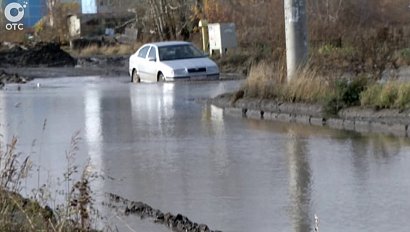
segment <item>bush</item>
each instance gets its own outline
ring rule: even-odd
[[[341,84],[339,89],[338,87],[336,92],[340,92],[341,101],[343,102],[344,106],[348,107],[350,106],[359,105],[360,103],[360,95],[365,89],[367,85],[368,79],[365,77],[358,77],[349,83],[348,84],[345,80],[345,84]]]
[[[410,48],[407,48],[400,50],[396,52],[395,57],[396,61],[398,65],[410,65]]]
[[[335,81],[335,89],[334,94],[329,94],[324,99],[324,110],[326,114],[331,115],[336,115],[339,110],[345,107],[360,105],[360,94],[364,91],[366,87],[368,82],[367,78],[363,77],[356,77],[353,81],[349,81],[345,79]]]

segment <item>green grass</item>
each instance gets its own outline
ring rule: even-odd
[[[324,45],[323,45],[317,49],[318,54],[323,55],[337,57],[352,57],[357,55],[357,51],[353,46],[349,46],[337,47],[330,44],[326,44]]]
[[[404,110],[410,108],[410,83],[393,82],[389,82],[385,84],[373,84],[367,88],[368,89],[361,94],[361,105],[364,107],[370,107],[378,109],[382,109],[386,108],[391,109],[399,109]]]

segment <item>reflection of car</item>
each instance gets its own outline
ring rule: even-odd
[[[171,81],[183,79],[192,80],[200,80],[219,79],[219,69],[217,65],[201,51],[191,43],[175,41],[173,42],[162,42],[145,44],[137,50],[137,52],[130,56],[129,63],[129,73],[133,82],[148,81],[148,82],[163,81]]]

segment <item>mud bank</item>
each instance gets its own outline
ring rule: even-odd
[[[288,103],[278,102],[271,100],[249,99],[240,99],[234,102],[234,98],[233,94],[224,94],[209,100],[209,103],[224,109],[224,113],[241,117],[266,120],[272,120],[286,122],[293,122],[318,126],[327,126],[331,128],[348,130],[366,133],[380,133],[398,136],[410,137],[410,110],[403,111],[386,109],[384,110],[379,110],[357,107],[346,108],[339,111],[337,116],[328,116],[321,105],[314,105],[299,103]]]
[[[50,43],[39,43],[28,47],[26,47],[17,45],[13,45],[8,48],[3,48],[0,52],[0,67],[49,67],[74,66],[76,64],[76,60],[67,53],[61,49],[58,44]]]
[[[154,223],[156,223],[164,225],[174,232],[220,232],[222,231],[212,230],[205,224],[200,224],[190,221],[187,217],[180,214],[174,215],[170,213],[165,213],[146,204],[142,202],[136,202],[125,199],[120,196],[113,194],[109,194],[110,202],[121,203],[125,207],[124,212],[125,215],[134,215],[138,216],[142,219],[152,219]]]
[[[5,84],[12,83],[22,83],[20,84],[26,83],[26,82],[31,80],[31,78],[25,77],[20,75],[16,73],[9,73],[5,71],[0,69],[0,89],[4,87]]]

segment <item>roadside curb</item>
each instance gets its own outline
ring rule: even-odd
[[[234,102],[233,94],[223,94],[207,101],[211,104],[223,109],[225,114],[253,119],[266,120],[294,123],[317,126],[326,126],[330,128],[343,130],[354,131],[362,133],[380,133],[402,137],[410,137],[410,111],[401,112],[398,110],[379,110],[357,107],[346,108],[338,112],[338,116],[330,117],[325,115],[322,105],[298,103],[283,103],[272,100],[248,99],[240,99]]]

